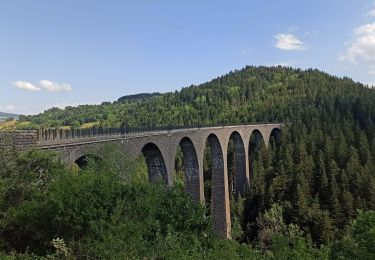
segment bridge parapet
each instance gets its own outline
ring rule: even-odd
[[[38,135],[37,130],[19,130],[15,131],[0,131],[0,149],[4,147],[14,146],[18,149],[21,149],[34,146],[37,145],[38,141]]]
[[[191,130],[226,127],[252,126],[275,125],[280,126],[280,123],[272,123],[266,122],[264,123],[245,123],[239,124],[217,125],[202,125],[180,126],[150,126],[134,127],[112,128],[108,128],[96,127],[84,129],[68,129],[50,128],[37,130],[37,138],[38,142],[47,141],[55,141],[59,142],[64,140],[68,140],[94,138],[117,136],[120,136],[132,134],[137,134],[159,132],[169,132],[179,130]]]
[[[107,139],[113,137],[118,137],[132,134],[160,132],[165,132],[177,129],[188,128],[186,127],[175,128],[169,127],[142,127],[132,128],[128,127],[124,128],[101,128],[103,127],[96,128],[96,127],[84,129],[62,129],[54,128],[44,129],[38,130],[38,143],[67,143],[78,139],[81,140],[103,139]]]
[[[35,130],[18,130],[11,133],[13,137],[12,143],[16,145],[19,148],[36,147],[41,148],[45,148],[62,145],[67,145],[77,143],[103,142],[113,140],[136,137],[141,137],[151,135],[165,135],[187,131],[188,132],[192,132],[208,130],[212,130],[226,128],[228,129],[242,127],[274,127],[279,128],[284,125],[281,123],[254,123],[252,124],[242,124],[220,125],[213,125],[175,126],[161,126],[155,127],[151,126],[145,127],[104,128],[74,129],[62,129],[54,128]],[[0,142],[7,133],[7,132],[0,132]]]
[[[97,141],[97,142],[121,139],[129,137],[139,137],[151,135],[163,135],[177,133],[186,131],[191,132],[228,128],[226,129],[242,127],[274,127],[278,128],[284,125],[281,123],[256,123],[254,124],[242,124],[220,125],[207,125],[203,126],[199,125],[191,126],[171,126],[151,127],[153,126],[145,127],[109,128],[70,129],[46,129],[38,130],[37,135],[37,146],[39,147],[70,144],[74,143],[91,142]]]

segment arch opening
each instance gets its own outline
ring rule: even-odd
[[[203,177],[204,195],[204,199],[205,205],[209,214],[211,214],[212,191],[212,156],[210,144],[208,140],[206,140],[204,152],[203,167]]]
[[[249,147],[249,153],[250,159],[254,159],[255,157],[259,152],[265,145],[264,139],[263,136],[259,130],[254,130],[251,134],[250,138]]]
[[[100,163],[101,159],[99,157],[92,154],[86,154],[82,156],[75,160],[75,164],[80,168],[78,169],[85,169],[90,165],[96,164]]]
[[[213,222],[213,228],[215,233],[220,237],[226,238],[229,237],[230,229],[231,225],[230,220],[230,214],[228,192],[227,185],[228,185],[224,162],[222,147],[219,140],[216,135],[210,134],[207,139],[205,148],[204,169],[204,186],[205,200],[206,204],[210,209]]]
[[[145,157],[146,163],[148,170],[149,181],[153,183],[160,183],[160,182],[166,185],[168,184],[168,180],[166,167],[164,159],[160,150],[156,145],[152,143],[148,143],[143,147],[142,152],[143,156]]]
[[[249,161],[250,165],[249,166],[250,174],[253,175],[254,173],[253,164],[255,159],[259,158],[259,154],[261,150],[265,147],[265,144],[263,136],[260,131],[256,129],[251,133],[249,145]]]
[[[249,197],[246,203],[244,216],[245,222],[254,222],[258,216],[260,210],[264,204],[263,194],[265,173],[263,165],[263,161],[261,157],[262,152],[266,152],[266,146],[262,135],[259,130],[254,130],[250,135],[248,155],[249,159],[250,183],[250,188]]]
[[[276,128],[272,129],[272,130],[270,134],[269,142],[271,146],[272,147],[279,146],[281,142],[281,130],[279,128]]]
[[[182,186],[185,190],[185,192],[189,194],[194,201],[200,201],[200,192],[199,167],[198,160],[196,152],[194,145],[190,139],[184,136],[181,140],[177,149],[175,163],[175,182],[177,186]]]
[[[228,182],[230,199],[235,198],[237,201],[239,194],[243,195],[246,189],[247,185],[246,166],[245,149],[244,144],[242,138],[239,133],[235,131],[231,135],[229,139],[227,152]]]

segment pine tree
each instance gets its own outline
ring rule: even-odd
[[[335,160],[340,168],[342,168],[344,167],[347,160],[347,156],[348,150],[344,135],[343,134],[341,130],[338,136],[335,141],[334,154],[335,152]]]
[[[367,137],[363,131],[361,131],[357,137],[359,150],[358,148],[359,158],[362,165],[366,165],[369,161],[371,157],[368,140]]]
[[[375,176],[368,174],[365,182],[364,182],[366,187],[365,188],[365,197],[367,202],[366,204],[366,208],[369,210],[374,210],[375,208]]]
[[[329,209],[331,214],[333,218],[334,224],[335,222],[337,226],[341,221],[342,215],[342,210],[340,206],[339,199],[339,189],[336,180],[336,176],[338,175],[339,169],[335,161],[331,160],[329,164],[328,178],[329,182],[328,188],[329,194]]]
[[[375,136],[372,140],[370,145],[373,158],[375,159]]]
[[[357,198],[360,194],[361,176],[361,172],[362,170],[359,161],[359,157],[357,151],[354,147],[350,147],[349,152],[349,158],[345,168],[345,171],[348,177],[349,181],[349,190],[354,197]]]
[[[351,219],[355,216],[354,203],[354,199],[351,193],[347,190],[343,190],[342,193],[341,205],[343,210],[344,216],[343,220],[341,224],[344,225],[345,225],[349,224]]]
[[[315,190],[319,195],[320,203],[322,208],[324,209],[328,209],[329,201],[329,191],[328,187],[329,187],[328,179],[326,171],[326,165],[325,165],[323,153],[319,152],[318,160],[316,168],[316,183]]]

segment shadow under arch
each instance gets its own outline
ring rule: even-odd
[[[85,154],[76,159],[74,162],[80,169],[84,169],[88,167],[91,163],[100,163],[101,159],[99,156],[93,154],[87,153],[89,154]]]
[[[227,155],[228,161],[227,159],[228,165],[228,179],[229,193],[231,196],[233,193],[236,200],[240,194],[243,195],[247,187],[246,165],[245,149],[242,137],[237,131],[231,133],[228,144]]]
[[[149,181],[153,183],[161,182],[167,186],[168,182],[167,172],[164,159],[160,150],[154,143],[147,143],[142,149],[142,153],[145,158],[146,163],[148,170]]]
[[[258,155],[260,150],[265,146],[265,142],[262,134],[258,129],[254,129],[256,130],[253,130],[250,136],[249,145],[249,166],[250,174],[253,174],[253,169],[252,164],[255,159]]]
[[[218,138],[215,134],[210,134],[207,138],[207,142],[210,148],[211,166],[211,214],[213,221],[213,230],[219,237],[226,238],[229,236],[231,223],[230,224],[230,219],[229,200],[227,190],[227,179],[225,175],[224,165],[224,161],[222,148],[220,142]]]
[[[198,159],[195,147],[191,139],[187,137],[183,137],[179,143],[179,148],[181,149],[182,157],[182,163],[184,175],[184,184],[185,192],[190,195],[193,201],[199,202],[201,198],[200,197],[200,185],[199,166]]]
[[[281,141],[281,129],[279,128],[273,128],[270,134],[269,140],[269,144],[272,146],[276,146],[280,145]]]

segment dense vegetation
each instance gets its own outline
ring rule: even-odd
[[[157,92],[153,93],[144,93],[129,95],[123,96],[118,99],[118,102],[135,101],[139,101],[152,97],[156,96],[160,96],[161,94]]]
[[[261,254],[257,251],[233,241],[221,241],[214,238],[211,233],[210,219],[205,217],[205,208],[193,202],[178,188],[171,189],[157,184],[148,184],[144,163],[124,161],[119,165],[117,159],[123,155],[115,146],[103,147],[100,153],[105,157],[100,162],[90,161],[87,167],[81,170],[65,166],[51,154],[39,151],[31,151],[20,154],[11,149],[1,154],[0,203],[0,257],[20,257],[24,258],[42,256],[55,259],[75,257],[81,259],[93,258],[116,259],[168,258],[172,259],[186,257],[194,259],[204,257],[212,259],[223,258],[253,258]]]
[[[177,248],[168,248],[159,255],[150,255],[136,249],[133,256],[157,256],[170,257],[169,250],[182,253],[174,256],[190,255],[212,257],[217,253],[233,257],[240,257],[247,253],[250,258],[260,254],[264,257],[272,255],[279,258],[348,258],[373,259],[375,254],[373,250],[375,231],[375,91],[347,78],[337,78],[316,70],[302,70],[278,67],[247,67],[242,70],[233,72],[201,85],[185,88],[178,92],[148,97],[144,99],[67,108],[63,110],[54,108],[36,116],[21,117],[20,121],[31,121],[33,127],[79,126],[84,123],[95,122],[102,126],[180,125],[276,121],[282,121],[286,123],[279,140],[267,150],[264,146],[258,148],[251,158],[251,187],[247,194],[236,202],[232,201],[233,237],[240,243],[216,241],[211,236],[201,210],[191,205],[185,221],[191,216],[194,225],[180,229],[164,221],[165,226],[171,226],[172,238],[163,233],[161,239],[170,239],[168,244]],[[159,196],[187,203],[188,199],[174,189],[169,190],[142,183],[150,190],[156,189],[161,192],[141,192],[143,197],[152,205]],[[55,232],[43,241],[50,241],[57,236],[62,237],[72,251],[77,252],[75,240]],[[73,175],[77,178],[97,176],[96,172],[104,173],[100,167],[88,173]],[[83,234],[84,242],[79,242],[79,248],[93,249],[94,244],[85,244],[90,234]],[[148,236],[150,252],[154,250],[153,245],[158,245],[159,241],[155,236]],[[106,235],[115,237],[113,243],[126,243],[114,232]],[[4,249],[16,249],[5,240],[0,242]],[[103,232],[109,232],[110,226],[94,225]],[[104,244],[110,239],[94,235]],[[178,219],[178,212],[171,209],[170,214]],[[150,214],[150,220],[159,221],[157,216]],[[181,205],[171,200],[169,205]],[[6,199],[0,199],[1,203],[8,203]],[[182,232],[181,237],[172,232]],[[130,219],[122,219],[125,225]],[[107,218],[112,219],[113,210]],[[18,222],[14,227],[23,227]],[[130,188],[126,185],[119,190]],[[133,174],[134,169],[126,172]],[[135,208],[140,205],[130,204]],[[176,197],[170,194],[176,192]],[[81,223],[75,227],[80,228]]]
[[[124,160],[119,164],[119,159],[125,159],[121,150],[114,146],[104,146],[100,152],[105,160],[91,160],[83,170],[62,164],[53,154],[40,151],[31,151],[20,153],[11,148],[1,152],[0,185],[0,257],[4,259],[98,259],[161,259],[269,259],[327,259],[330,255],[334,258],[341,257],[349,259],[354,256],[370,260],[374,255],[373,247],[375,224],[375,212],[362,213],[352,225],[343,239],[336,242],[332,250],[328,247],[316,248],[296,225],[287,223],[283,219],[282,207],[276,204],[258,216],[257,222],[258,242],[249,244],[228,240],[216,240],[212,234],[210,218],[206,217],[205,207],[192,202],[184,193],[180,187],[167,188],[160,184],[148,184],[144,162],[140,161],[132,162]]]

